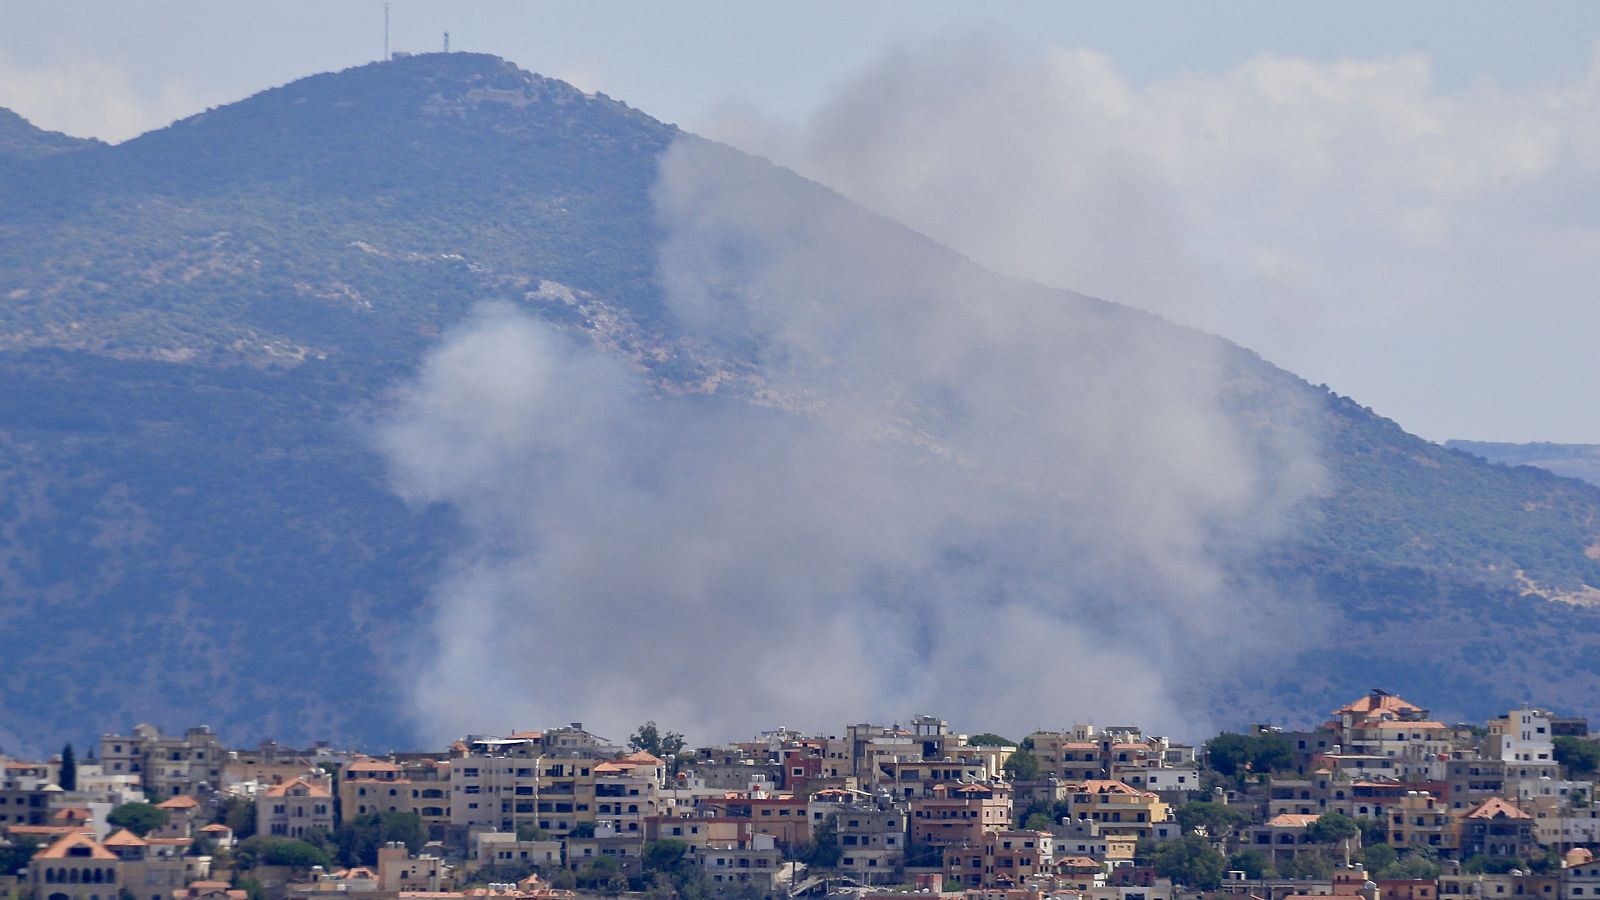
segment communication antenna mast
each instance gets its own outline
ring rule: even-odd
[[[390,57],[389,47],[390,29],[390,7],[387,1],[384,6],[384,47],[383,60],[387,61]]]
[[[450,51],[450,35],[448,31],[445,31],[443,35],[443,52],[448,54]]]

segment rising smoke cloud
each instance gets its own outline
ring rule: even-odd
[[[1600,324],[1592,287],[1600,277],[1600,230],[1589,211],[1600,186],[1600,51],[1587,69],[1539,83],[1508,85],[1489,77],[1441,84],[1426,53],[1323,61],[1264,53],[1224,69],[1201,69],[1140,81],[1099,51],[1071,46],[1026,53],[997,39],[961,34],[891,50],[836,87],[808,120],[797,124],[768,119],[747,105],[731,104],[696,130],[786,165],[1001,272],[1117,300],[1235,340],[1315,382],[1326,382],[1432,439],[1600,441],[1600,424],[1570,414],[1581,386],[1600,376],[1585,343]]]
[[[1300,430],[1246,425],[1229,386],[1241,358],[1236,348],[1126,309],[999,278],[790,174],[701,140],[683,139],[664,156],[655,202],[664,233],[659,276],[680,341],[708,358],[750,361],[752,375],[710,393],[672,391],[585,338],[506,305],[487,306],[445,340],[380,432],[396,488],[412,502],[458,509],[467,534],[435,592],[431,640],[414,702],[432,737],[580,719],[616,738],[647,717],[702,739],[731,738],[781,723],[818,729],[935,711],[969,727],[1015,730],[1116,716],[1183,733],[1206,727],[1203,703],[1230,663],[1268,643],[1230,638],[1242,616],[1259,623],[1294,611],[1251,580],[1252,555],[1279,536],[1319,477],[1313,447]],[[1295,398],[1284,395],[1272,406],[1290,422]]]

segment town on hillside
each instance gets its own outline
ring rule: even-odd
[[[16,900],[311,900],[356,893],[366,900],[646,895],[657,898],[837,896],[877,900],[940,893],[972,900],[1181,900],[1227,894],[1246,900],[1290,900],[1329,896],[1387,900],[1600,900],[1600,811],[1592,792],[1600,750],[1585,721],[1526,707],[1479,725],[1437,722],[1425,708],[1379,689],[1336,709],[1319,728],[1298,733],[1261,725],[1190,747],[1130,726],[1079,725],[1015,740],[990,733],[965,735],[931,715],[892,725],[854,724],[825,737],[782,728],[739,743],[690,749],[681,736],[647,721],[620,746],[576,723],[540,731],[465,736],[442,750],[370,756],[317,746],[230,748],[205,726],[170,735],[146,724],[42,761],[5,759],[0,795],[0,889]]]

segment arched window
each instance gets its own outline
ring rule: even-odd
[[[72,869],[69,873],[68,883],[80,883],[80,871],[76,869]]]
[[[56,869],[46,869],[44,877],[47,884],[53,884],[56,880]]]

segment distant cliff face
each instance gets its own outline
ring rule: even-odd
[[[500,301],[604,349],[665,395],[705,395],[802,411],[805,397],[774,398],[758,353],[734,330],[704,341],[666,304],[660,270],[663,224],[657,212],[660,160],[682,133],[618,102],[476,55],[435,53],[305,79],[113,147],[46,134],[0,114],[0,412],[0,653],[11,663],[0,675],[0,744],[44,747],[145,719],[176,727],[205,720],[232,740],[330,738],[380,748],[410,740],[402,684],[432,651],[427,598],[461,533],[455,510],[407,508],[393,492],[370,437],[370,417],[479,302]],[[1377,681],[1442,711],[1479,717],[1525,699],[1590,714],[1600,685],[1600,614],[1578,603],[1600,584],[1600,490],[1531,469],[1507,469],[1418,439],[1349,400],[1312,387],[1241,349],[1111,304],[1060,292],[1048,300],[1178,345],[1205,345],[1226,372],[1222,411],[1261,433],[1292,426],[1316,434],[1328,482],[1290,535],[1252,560],[1287,596],[1308,597],[1323,618],[1299,663],[1241,676],[1212,702],[1225,721],[1308,718]],[[1039,291],[974,270],[944,249],[783,170],[721,150],[727,172],[796,207],[846,219],[881,269],[951,267],[981,295]],[[750,284],[733,278],[724,288],[759,308]]]

